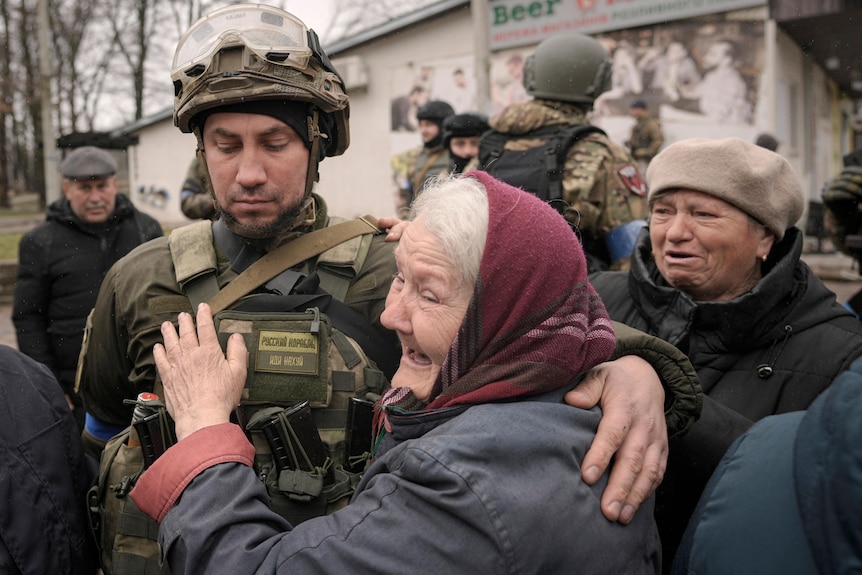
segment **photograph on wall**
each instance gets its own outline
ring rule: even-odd
[[[510,104],[522,102],[530,98],[523,84],[524,63],[527,57],[533,52],[533,47],[505,50],[494,53],[491,58],[490,69],[491,111],[492,115],[497,114]]]
[[[396,133],[417,132],[418,128],[416,112],[426,102],[432,100],[443,100],[450,104],[457,113],[472,111],[477,108],[476,87],[471,57],[465,57],[438,61],[430,61],[403,67],[394,71],[390,103],[391,107],[391,131]]]
[[[754,122],[758,88],[763,67],[763,21],[742,21],[726,20],[709,22],[687,21],[632,30],[609,32],[597,36],[612,56],[613,70],[611,90],[601,95],[594,105],[597,118],[628,115],[630,103],[635,99],[645,101],[651,113],[662,121],[733,126],[750,126]]]

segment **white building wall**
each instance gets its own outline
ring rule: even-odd
[[[350,127],[351,135],[350,146],[343,156],[326,159],[321,165],[319,191],[327,202],[332,213],[345,217],[370,214],[380,217],[395,214],[395,191],[389,157],[395,152],[390,125],[390,103],[395,75],[399,69],[410,63],[458,57],[473,57],[472,24],[468,10],[464,9],[337,55],[338,58],[360,54],[368,75],[367,89],[352,90],[348,85],[351,105]],[[416,147],[422,142],[418,133],[407,135]]]
[[[179,195],[189,165],[194,157],[196,145],[194,136],[180,132],[172,123],[172,119],[168,118],[131,133],[139,137],[139,144],[128,148],[130,196],[138,208],[157,219],[163,226],[171,228],[190,221],[181,213]]]

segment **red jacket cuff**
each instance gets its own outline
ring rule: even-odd
[[[148,469],[142,474],[130,495],[138,508],[154,520],[160,522],[176,502],[184,490],[196,476],[208,468],[220,463],[233,462],[241,463],[251,467],[254,459],[254,449],[239,426],[230,423],[202,428],[170,448]]]

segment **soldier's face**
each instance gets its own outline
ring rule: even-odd
[[[118,189],[116,175],[106,178],[100,178],[85,180],[72,180],[64,179],[62,185],[64,194],[76,216],[86,223],[93,224],[102,223],[106,221],[114,211]]]
[[[435,123],[431,121],[422,119],[424,120],[419,120],[419,129],[423,142],[426,143],[438,136],[440,132],[440,127]]]
[[[299,212],[304,196],[309,152],[300,136],[288,124],[270,116],[259,114],[224,112],[213,114],[207,118],[203,133],[204,148],[214,193],[228,225],[239,235],[252,238],[266,238],[276,236],[291,228]]]
[[[479,152],[479,136],[473,137],[452,137],[449,144],[451,152],[456,156],[463,158],[473,158],[477,156]]]
[[[735,298],[751,289],[760,278],[762,257],[768,254],[774,241],[774,234],[755,222],[744,212],[729,203],[704,193],[690,190],[680,190],[663,194],[654,199],[650,209],[649,227],[653,258],[660,273],[670,285],[688,294],[696,301],[725,301]]]

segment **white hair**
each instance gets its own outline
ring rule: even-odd
[[[464,284],[473,286],[478,277],[488,229],[489,215],[489,207],[487,191],[484,185],[475,178],[451,175],[431,179],[411,206],[410,219],[415,220],[421,216],[425,226],[441,243],[446,254],[460,275],[459,281]]]

